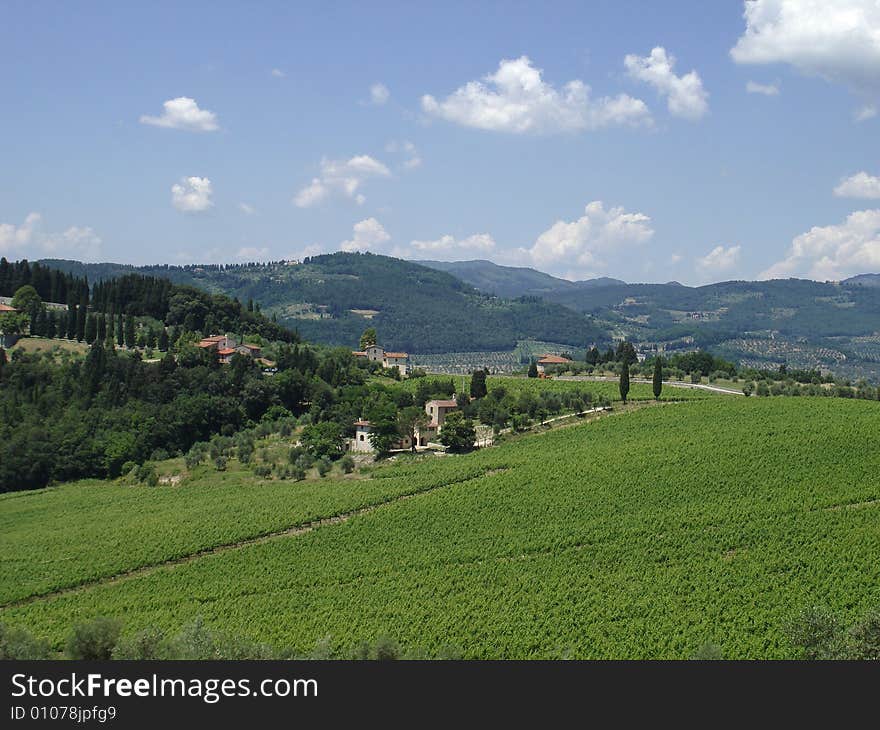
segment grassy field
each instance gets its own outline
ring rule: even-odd
[[[73,621],[103,615],[122,617],[131,631],[150,624],[174,630],[197,615],[216,628],[275,644],[308,649],[327,634],[339,648],[385,634],[430,653],[454,644],[468,657],[686,657],[707,640],[720,645],[726,657],[785,657],[781,626],[797,609],[820,602],[851,616],[880,604],[880,452],[876,447],[878,403],[837,399],[749,399],[722,396],[646,407],[586,424],[523,437],[470,455],[401,462],[363,480],[263,486],[214,485],[148,488],[78,485],[0,499],[4,565],[0,589],[7,600],[117,572],[123,566],[149,564],[211,542],[273,529],[313,516],[385,501],[374,510],[301,534],[264,541],[1,609],[0,621],[25,626],[59,646]],[[395,500],[392,495],[417,492],[416,497]]]
[[[55,352],[66,352],[78,354],[83,354],[87,353],[89,349],[89,345],[81,342],[59,338],[51,339],[39,337],[26,337],[19,340],[12,349],[15,350],[21,350],[28,353],[57,351]]]

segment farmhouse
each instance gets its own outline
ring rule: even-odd
[[[425,403],[425,412],[430,419],[428,424],[416,431],[416,447],[425,447],[439,435],[448,413],[458,407],[457,401],[453,395],[453,399],[445,400],[432,400]],[[372,453],[374,449],[369,437],[370,433],[370,421],[360,420],[355,422],[355,434],[350,443],[350,450],[363,453]],[[408,449],[412,447],[412,442],[408,435],[401,438],[392,445],[392,449]]]
[[[202,339],[197,346],[202,349],[216,353],[220,359],[221,363],[228,364],[236,353],[259,360],[262,355],[261,347],[257,345],[245,343],[239,343],[234,336],[226,335],[213,335]]]
[[[401,375],[406,375],[408,371],[408,353],[400,352],[386,352],[381,346],[373,345],[362,351],[352,351],[352,355],[358,358],[364,358],[373,362],[380,362],[385,369],[398,368]]]
[[[538,373],[543,374],[547,366],[562,365],[573,362],[568,358],[555,355],[543,355],[537,362],[537,367]]]

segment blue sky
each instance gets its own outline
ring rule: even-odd
[[[632,281],[705,281],[794,275],[827,280],[880,269],[880,116],[880,7],[875,0],[760,0],[754,2],[402,3],[53,3],[0,0],[0,254],[11,258],[52,256],[137,263],[271,260],[345,248],[417,258],[456,260],[483,258],[575,278],[609,275]]]

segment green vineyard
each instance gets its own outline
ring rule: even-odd
[[[73,622],[101,615],[120,617],[132,631],[149,625],[172,630],[199,616],[211,627],[278,645],[307,650],[325,635],[340,649],[385,635],[434,655],[451,644],[469,658],[685,658],[705,642],[717,643],[728,658],[781,658],[790,655],[781,628],[802,607],[819,603],[852,616],[880,604],[880,454],[877,444],[878,403],[837,399],[752,399],[717,396],[641,408],[579,425],[522,437],[464,456],[405,461],[375,470],[368,478],[287,485],[234,482],[145,488],[81,484],[0,498],[3,562],[0,621],[28,629],[59,647]],[[238,547],[230,544],[335,514],[344,517],[301,534],[280,535]],[[164,562],[214,545],[228,547],[178,564]],[[139,566],[142,570],[129,576],[110,577]]]

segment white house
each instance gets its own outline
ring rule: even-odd
[[[370,440],[371,426],[370,422],[365,420],[360,420],[355,422],[355,434],[350,443],[349,450],[354,452],[363,453],[371,453],[376,450]],[[407,436],[399,439],[391,445],[391,449],[410,449],[412,446],[412,440]]]
[[[369,438],[370,430],[370,421],[360,420],[355,422],[355,434],[350,445],[350,450],[356,452],[369,453],[375,450]]]

